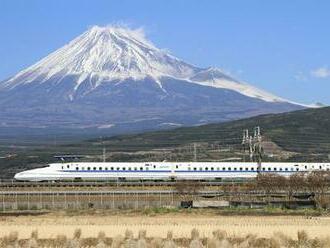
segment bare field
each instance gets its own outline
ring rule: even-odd
[[[19,238],[28,238],[33,230],[38,230],[39,238],[54,238],[58,235],[66,235],[69,237],[73,234],[75,229],[80,228],[82,231],[82,237],[96,237],[101,230],[109,237],[113,237],[123,234],[128,229],[133,231],[135,237],[139,230],[146,230],[148,237],[160,237],[165,238],[168,231],[171,230],[175,238],[189,237],[192,229],[195,228],[200,231],[200,237],[212,237],[212,231],[219,229],[226,231],[229,235],[238,236],[242,236],[250,234],[255,234],[259,236],[268,238],[278,231],[295,239],[298,231],[303,230],[311,237],[325,238],[330,235],[330,217],[279,216],[220,216],[212,212],[173,213],[161,214],[145,215],[141,213],[128,212],[124,214],[107,212],[101,212],[89,214],[87,213],[75,214],[71,216],[63,212],[59,212],[36,216],[0,216],[0,234],[3,236],[15,231],[19,232]]]

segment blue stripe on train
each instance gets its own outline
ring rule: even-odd
[[[60,170],[63,172],[79,172],[88,173],[86,172],[95,173],[118,173],[116,172],[122,173],[120,172],[127,173],[133,173],[131,172],[138,173],[153,173],[157,172],[170,173],[173,171],[167,170],[142,170],[144,171],[134,170]],[[249,170],[248,171],[244,170],[237,170],[225,171],[221,170],[217,171],[213,170],[214,171],[208,170],[210,171],[203,171],[195,170],[197,171],[191,170],[192,171],[186,170],[177,170],[179,171],[174,171],[174,173],[234,173],[257,173],[257,171],[253,171]],[[297,170],[291,171],[270,171],[266,170],[268,171],[261,171],[259,172],[266,173],[288,173],[305,172],[309,172],[307,171],[295,171]]]
[[[153,170],[145,171],[147,170],[142,171],[136,170],[137,171],[133,170],[62,170],[62,172],[91,172],[102,173],[106,172],[110,173],[119,172],[129,172],[129,173],[133,172],[137,173],[148,172],[165,172],[167,173],[172,171],[168,170]]]

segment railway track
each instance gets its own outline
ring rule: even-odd
[[[0,191],[0,196],[2,195],[6,196],[7,195],[54,195],[52,194],[61,195],[121,195],[160,195],[158,194],[166,195],[173,195],[171,194],[180,195],[189,194],[196,195],[204,197],[225,196],[234,196],[245,195],[264,197],[268,196],[273,197],[279,197],[286,196],[286,193],[281,191],[269,193],[262,191],[237,191],[233,192],[217,190],[202,190],[195,193],[185,193],[179,192],[175,190],[101,190],[97,191],[81,190],[46,190],[42,191]],[[299,192],[292,196],[294,197],[305,196],[310,195],[305,192]],[[324,195],[330,195],[330,192],[325,192]]]
[[[169,187],[174,186],[179,182],[173,181],[79,181],[81,182],[73,181],[47,182],[23,182],[12,180],[2,180],[0,183],[0,188],[9,188],[32,187],[156,187],[165,186]],[[210,181],[209,182],[205,181],[198,181],[199,185],[206,187],[229,185],[240,185],[245,183],[248,181],[239,181]]]

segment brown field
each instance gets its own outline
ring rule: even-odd
[[[113,237],[124,234],[126,229],[131,229],[135,237],[139,230],[146,230],[148,237],[165,237],[169,230],[173,231],[174,238],[190,237],[190,233],[193,228],[199,229],[200,237],[212,237],[212,231],[220,229],[232,236],[241,236],[252,234],[267,238],[271,237],[275,233],[280,232],[293,238],[297,238],[297,232],[303,230],[312,238],[325,238],[330,236],[330,217],[280,216],[219,216],[216,211],[198,211],[174,213],[156,214],[147,215],[140,212],[117,212],[103,211],[97,212],[84,212],[76,213],[58,212],[35,216],[30,215],[26,216],[0,216],[0,236],[8,235],[10,232],[17,231],[19,234],[19,238],[28,238],[33,230],[38,230],[39,238],[54,238],[58,235],[72,236],[75,229],[80,228],[82,231],[82,237],[96,237],[100,231],[103,231],[107,237]]]

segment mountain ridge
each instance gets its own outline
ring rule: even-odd
[[[160,49],[147,40],[141,31],[116,27],[102,27],[94,26],[67,44],[11,78],[0,83],[0,106],[3,110],[0,116],[3,121],[1,125],[62,125],[90,125],[92,121],[97,126],[111,126],[126,122],[134,123],[138,119],[161,119],[156,125],[163,123],[176,123],[175,118],[180,119],[180,125],[192,125],[241,118],[266,113],[284,112],[304,108],[304,106],[296,104],[235,79],[216,68],[201,68],[191,65]]]
[[[217,68],[213,67],[205,68],[201,68],[191,65],[156,47],[146,39],[138,31],[119,27],[101,27],[95,26],[90,29],[63,47],[57,50],[3,83],[1,87],[13,89],[18,85],[14,82],[22,83],[18,79],[25,76],[24,81],[24,85],[35,81],[44,82],[53,77],[59,77],[65,74],[74,76],[78,76],[74,90],[77,90],[82,82],[88,78],[92,81],[93,77],[98,78],[97,81],[106,81],[131,78],[136,80],[151,77],[157,80],[162,77],[170,77],[187,80],[204,85],[209,86],[226,88],[227,84],[217,85],[217,80],[224,80],[232,82],[245,87],[249,86],[234,79]],[[272,101],[286,101],[278,97],[272,96]],[[263,100],[269,100],[269,97],[264,97]],[[99,85],[96,81],[96,87]],[[253,89],[258,90],[254,86]],[[128,50],[124,52],[121,50]]]

